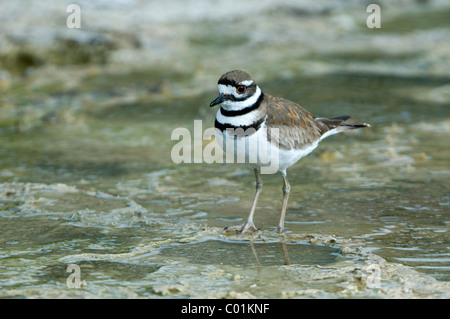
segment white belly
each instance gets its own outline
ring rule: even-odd
[[[242,163],[261,167],[261,173],[266,174],[272,174],[278,171],[282,171],[293,165],[303,157],[307,155],[317,147],[319,141],[303,149],[296,149],[286,150],[278,148],[278,146],[269,142],[267,138],[267,128],[264,123],[253,135],[238,137],[233,134],[229,134],[226,130],[222,132],[216,129],[216,138],[218,142],[222,147],[225,153],[225,163]]]
[[[280,149],[279,152],[279,171],[284,170],[293,165],[297,162],[302,158],[306,156],[310,153],[318,146],[318,142],[315,142],[315,143],[305,148],[301,149],[294,149],[288,150]]]

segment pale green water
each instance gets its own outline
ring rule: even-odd
[[[216,110],[207,106],[216,97],[215,82],[221,73],[207,74],[204,78],[215,78],[212,83],[193,84],[192,79],[199,75],[165,65],[135,71],[131,68],[84,66],[60,69],[60,78],[47,80],[45,73],[16,81],[3,91],[0,104],[0,297],[7,297],[272,297],[449,297],[448,285],[431,292],[418,286],[399,295],[391,291],[389,270],[403,264],[442,283],[450,281],[449,223],[450,187],[449,157],[450,117],[449,75],[430,72],[407,74],[408,66],[419,64],[425,53],[397,53],[375,52],[369,48],[359,52],[313,53],[280,64],[280,71],[258,81],[263,91],[297,101],[316,116],[352,115],[352,120],[372,123],[371,128],[326,139],[315,152],[288,170],[292,188],[287,214],[287,243],[273,233],[279,218],[282,180],[279,175],[263,176],[264,189],[254,221],[264,232],[252,238],[223,234],[222,227],[244,222],[253,200],[254,178],[249,168],[222,164],[174,164],[169,156],[172,148],[171,132],[178,127],[192,129],[194,119],[202,119],[204,129],[213,125]],[[392,264],[382,270],[382,290],[369,289],[360,283],[365,271],[351,272],[356,267],[362,269],[370,262],[369,250]],[[205,36],[191,39],[193,62],[198,52],[213,52],[242,44],[243,40],[233,38],[213,43]],[[67,266],[70,262],[81,266],[83,289],[66,288]],[[292,75],[291,69],[310,64],[315,72]],[[362,248],[366,254],[344,253],[342,247]],[[250,70],[260,68],[260,55],[254,61],[246,60]],[[448,33],[448,21],[440,18],[438,26]],[[367,31],[362,28],[355,36],[355,42]],[[412,285],[422,282],[408,274]],[[75,75],[78,85],[67,84]],[[409,26],[403,22],[400,33]]]

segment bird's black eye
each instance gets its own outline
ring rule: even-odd
[[[239,85],[236,89],[237,93],[241,94],[245,93],[245,92],[247,88],[245,85]]]

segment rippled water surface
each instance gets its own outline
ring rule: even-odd
[[[247,38],[239,39],[205,21],[211,32],[220,32],[222,41],[204,31],[189,35],[189,53],[177,47],[192,69],[170,64],[148,65],[142,68],[98,65],[38,69],[2,87],[0,106],[0,297],[58,298],[211,297],[215,298],[368,297],[384,298],[449,297],[450,265],[449,234],[450,206],[450,85],[448,51],[449,21],[432,7],[409,16],[425,21],[428,13],[440,22],[433,26],[421,25],[414,31],[401,13],[387,15],[385,29],[375,30],[376,36],[358,23],[347,36],[337,31],[336,37],[349,45],[348,50],[333,41],[305,42],[306,51],[273,50],[256,39],[270,35],[284,25],[297,25],[300,12],[288,14],[282,9],[266,12],[268,24],[252,35],[255,42],[246,48]],[[280,213],[282,179],[280,175],[263,175],[264,187],[254,221],[261,231],[250,237],[223,232],[225,226],[243,223],[250,209],[254,194],[254,175],[249,167],[224,164],[174,164],[170,152],[177,141],[171,140],[171,132],[179,126],[193,131],[195,119],[202,120],[203,130],[213,125],[216,110],[207,106],[217,95],[215,84],[222,72],[235,66],[250,70],[264,92],[297,101],[316,116],[351,115],[353,121],[369,122],[373,127],[328,138],[309,156],[287,170],[292,189],[286,217],[286,236],[274,233]],[[320,29],[321,19],[337,21],[343,25],[355,17],[350,14],[323,17],[311,17],[302,28]],[[81,289],[68,288],[68,264],[80,265]],[[238,64],[223,57],[225,69],[217,65],[221,50],[235,57],[255,52],[252,58],[246,57]],[[412,44],[423,38],[425,49],[412,52]],[[285,15],[287,19],[277,26],[272,19]],[[378,271],[374,287],[370,264]],[[271,61],[263,71],[264,59]],[[287,45],[281,36],[279,47]],[[170,23],[163,32],[172,32]]]

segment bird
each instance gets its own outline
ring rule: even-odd
[[[254,223],[254,216],[257,204],[263,185],[261,174],[273,174],[279,171],[283,177],[281,215],[276,231],[283,234],[287,206],[291,187],[287,177],[287,168],[293,165],[313,151],[323,139],[334,134],[360,128],[371,127],[366,123],[356,123],[352,124],[345,122],[351,117],[346,115],[328,118],[324,117],[314,117],[305,109],[293,101],[264,93],[250,75],[242,70],[232,70],[222,75],[218,81],[217,86],[220,95],[210,103],[210,108],[220,104],[215,119],[215,138],[227,155],[231,154],[232,161],[238,159],[242,163],[250,164],[253,168],[256,181],[256,192],[250,212],[246,222],[242,225],[225,227],[229,230],[233,230],[239,233],[254,232],[258,230]]]

